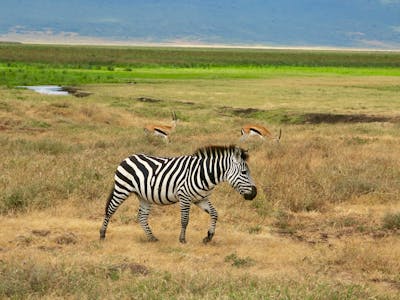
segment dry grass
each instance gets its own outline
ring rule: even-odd
[[[263,109],[289,109],[294,112],[374,113],[389,116],[400,110],[395,100],[396,91],[386,87],[395,86],[397,78],[348,78],[314,77],[243,81],[165,81],[128,85],[86,86],[94,94],[86,98],[42,96],[23,90],[0,89],[0,147],[2,155],[0,181],[0,205],[2,229],[0,244],[0,298],[122,298],[231,299],[287,298],[335,299],[396,298],[400,290],[400,243],[397,217],[400,211],[400,136],[398,123],[378,123],[301,125],[267,124],[274,131],[283,130],[281,145],[253,140],[242,146],[250,149],[250,167],[260,193],[253,202],[245,202],[227,185],[219,186],[211,198],[220,215],[215,238],[209,246],[201,244],[210,219],[198,209],[193,207],[185,246],[179,243],[179,206],[155,207],[149,221],[159,239],[159,243],[148,243],[135,220],[138,203],[134,197],[128,199],[113,217],[106,240],[101,244],[98,238],[106,197],[112,184],[113,173],[118,163],[130,153],[145,152],[160,155],[188,154],[203,145],[239,143],[240,124],[249,121],[247,117],[221,114],[221,106]],[[156,138],[144,136],[142,128],[145,122],[169,122],[172,108],[181,119],[169,145]],[[154,103],[137,101],[138,96],[164,100]],[[395,226],[388,226],[388,216],[392,217]],[[357,94],[360,102],[348,101]]]

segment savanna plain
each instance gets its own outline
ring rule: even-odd
[[[21,299],[378,299],[400,299],[400,54],[381,52],[263,50],[64,46],[0,44],[0,221],[0,298]],[[136,219],[139,201],[132,195],[114,214],[105,241],[98,240],[105,206],[117,165],[132,153],[145,153],[162,156],[189,155],[202,146],[236,144],[250,151],[249,168],[258,188],[258,195],[253,201],[246,201],[227,184],[218,185],[210,198],[219,214],[216,233],[212,242],[206,245],[201,242],[208,229],[209,216],[193,205],[191,210],[186,244],[179,244],[180,214],[178,205],[153,207],[149,222],[159,242],[148,242]],[[248,122],[266,126],[275,134],[282,130],[281,143],[255,138],[240,142],[240,127]],[[171,112],[175,112],[179,121],[167,144],[157,136],[145,135],[143,128],[146,124],[171,124]],[[66,96],[43,95],[17,86],[34,84],[57,84],[68,87],[76,93]]]

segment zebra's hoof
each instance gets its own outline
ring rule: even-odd
[[[208,235],[203,239],[203,243],[205,244],[209,243],[212,239],[214,235],[214,233],[208,232]]]
[[[203,239],[203,243],[206,244],[210,242],[211,240],[208,236]]]
[[[148,241],[151,242],[156,242],[159,240],[155,237],[153,236],[149,238]]]
[[[180,243],[185,244],[186,244],[186,239],[179,239]]]

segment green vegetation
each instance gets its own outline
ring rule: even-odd
[[[394,68],[366,68],[362,67],[358,68],[320,67],[273,66],[256,67],[250,66],[214,67],[200,67],[186,68],[164,67],[152,67],[154,68],[143,67],[135,68],[128,72],[123,68],[116,68],[112,70],[102,67],[91,69],[73,67],[54,67],[53,65],[33,64],[9,63],[7,64],[0,64],[0,85],[15,86],[48,84],[67,85],[75,85],[99,83],[125,83],[146,82],[152,80],[172,80],[195,79],[254,79],[271,78],[281,76],[310,76],[333,75],[384,76],[400,76],[400,69]]]
[[[205,67],[254,66],[288,66],[331,67],[400,67],[400,53],[395,52],[361,51],[327,51],[305,50],[284,50],[209,48],[173,48],[151,47],[72,46],[54,45],[0,44],[0,57],[2,62],[9,63],[17,62],[30,63],[41,63],[56,66],[91,68],[102,67],[100,66],[127,68],[150,66],[155,67],[175,67],[180,68],[191,67]]]
[[[226,256],[224,261],[231,264],[232,266],[240,268],[241,267],[249,267],[254,265],[257,263],[250,257],[238,257],[236,253],[232,253],[232,254]]]
[[[400,76],[400,53],[394,52],[321,51],[291,50],[222,49],[184,48],[111,47],[87,46],[31,45],[15,44],[0,44],[0,85],[12,86],[46,84],[73,85],[96,83],[126,83],[140,81],[166,79],[170,80],[181,79],[245,79],[268,78],[276,76],[317,76],[322,74],[345,75],[367,75]]]
[[[400,229],[400,213],[388,213],[384,216],[383,221],[383,228],[387,229],[396,230]]]

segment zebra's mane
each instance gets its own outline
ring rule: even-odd
[[[225,146],[211,145],[210,146],[202,147],[197,149],[193,154],[193,156],[204,157],[213,157],[217,155],[222,154],[228,153],[233,154],[237,149],[240,151],[240,155],[243,160],[247,161],[249,156],[246,150],[243,149],[234,145]]]

